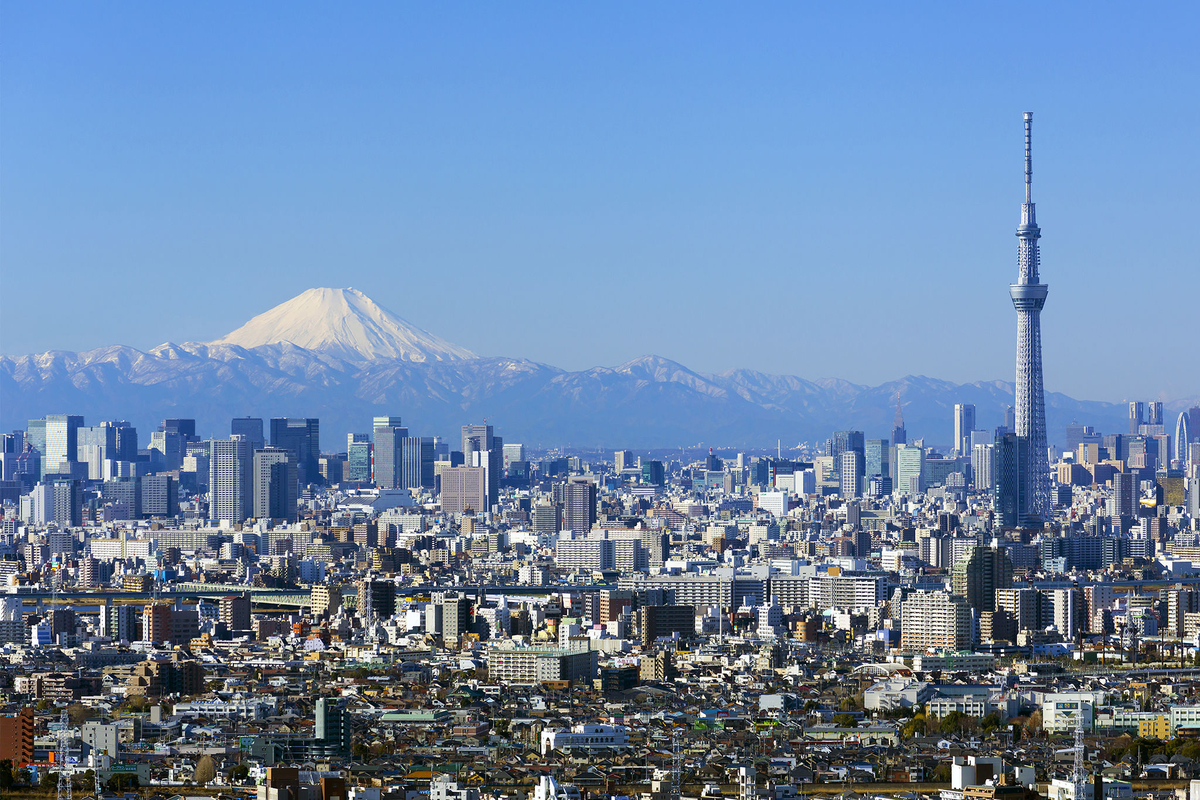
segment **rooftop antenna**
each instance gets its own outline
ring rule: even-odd
[[[1031,141],[1032,112],[1024,112],[1024,119],[1025,147],[1025,182],[1026,196],[1025,203],[1028,204],[1032,203],[1031,194],[1032,170]]]

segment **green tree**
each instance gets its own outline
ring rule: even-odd
[[[12,787],[14,783],[14,778],[11,760],[5,759],[0,762],[0,789],[8,789]]]
[[[851,714],[845,713],[840,713],[833,716],[832,721],[834,724],[840,727],[850,728],[857,727],[857,718]]]
[[[114,792],[120,793],[131,789],[135,789],[139,787],[140,783],[136,774],[130,773],[117,773],[112,775],[106,784],[106,788]]]
[[[244,764],[239,763],[228,770],[227,774],[230,781],[234,783],[240,783],[246,780],[249,774],[249,768]]]
[[[40,779],[40,787],[45,790],[53,789],[57,785],[59,772],[55,771],[47,771],[43,772]]]
[[[925,732],[926,720],[924,714],[918,714],[902,725],[901,733],[904,738],[911,738],[917,735]]]
[[[992,712],[981,719],[979,724],[984,733],[989,735],[1003,726],[1005,721],[998,712]]]
[[[940,720],[938,729],[941,734],[946,735],[952,734],[961,731],[966,715],[962,712],[956,710],[950,712]]]

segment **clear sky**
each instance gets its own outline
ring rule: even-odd
[[[1022,195],[1022,111],[1034,111],[1034,194],[1042,230],[1042,274],[1051,291],[1043,318],[1046,388],[1090,400],[1171,399],[1200,394],[1200,4],[504,3],[8,3],[0,5],[0,347],[3,354],[212,339],[311,286],[354,286],[412,322],[484,355],[517,355],[575,370],[655,353],[705,372],[740,367],[874,384],[912,373],[959,381],[1013,379],[1015,318],[1006,286],[1016,278],[1016,227]]]

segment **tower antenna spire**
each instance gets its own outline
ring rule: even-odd
[[[1025,184],[1026,196],[1025,200],[1026,204],[1032,203],[1031,194],[1032,170],[1031,136],[1032,120],[1033,112],[1024,112],[1024,119],[1025,147]]]

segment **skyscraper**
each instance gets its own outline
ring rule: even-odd
[[[994,445],[977,443],[972,447],[971,456],[971,470],[974,487],[978,491],[991,491],[993,486],[994,478],[993,455],[994,451]]]
[[[254,450],[253,461],[253,479],[254,483],[253,514],[256,519],[270,519],[294,522],[297,518],[298,486],[298,469],[295,454],[289,450],[271,447]]]
[[[464,465],[470,467],[478,467],[486,469],[486,483],[488,508],[498,502],[500,480],[503,470],[503,440],[499,437],[494,437],[492,425],[463,425],[462,430],[462,450],[464,457]]]
[[[1013,432],[1004,432],[995,438],[992,455],[993,507],[998,525],[1007,528],[1014,528],[1021,524],[1021,510],[1026,506],[1025,493],[1027,486],[1021,477],[1028,472],[1028,454],[1027,441]]]
[[[564,486],[564,504],[566,529],[579,533],[585,533],[591,530],[597,519],[597,511],[596,507],[597,493],[597,485],[590,480],[582,478],[574,478]]]
[[[314,418],[273,418],[270,424],[271,446],[290,450],[296,454],[299,479],[299,484],[305,486],[320,479],[318,460],[320,454],[319,433],[319,420]]]
[[[889,463],[890,451],[887,439],[867,439],[865,443],[865,477],[891,475]]]
[[[1164,411],[1163,403],[1160,401],[1152,401],[1147,404],[1147,424],[1152,425],[1161,425],[1165,424]]]
[[[408,429],[402,426],[400,416],[380,416],[374,418],[373,478],[376,485],[385,489],[399,488],[401,484],[402,468],[402,442],[408,435]]]
[[[836,431],[832,439],[832,455],[834,459],[834,466],[840,479],[842,466],[841,455],[846,452],[852,451],[858,454],[859,458],[855,463],[858,470],[858,477],[862,477],[865,466],[865,440],[863,431]]]
[[[978,612],[995,610],[996,606],[995,599],[997,590],[1011,588],[1013,579],[1013,566],[1005,549],[977,546],[972,548],[967,555],[955,564],[952,569],[952,580],[953,594],[964,597],[971,608]]]
[[[372,458],[373,446],[370,440],[370,434],[362,433],[349,433],[348,438],[346,474],[345,480],[356,483],[369,483],[372,479]]]
[[[1048,286],[1040,282],[1039,273],[1040,259],[1038,243],[1040,230],[1036,223],[1035,208],[1031,195],[1032,167],[1031,144],[1032,113],[1025,112],[1025,202],[1022,206],[1022,219],[1017,231],[1019,242],[1019,274],[1017,283],[1010,285],[1010,295],[1017,313],[1017,351],[1015,417],[1015,433],[1026,440],[1027,453],[1020,478],[1023,485],[1020,525],[1035,525],[1044,519],[1051,509],[1051,484],[1048,459],[1042,369],[1040,315],[1048,293]]]
[[[417,489],[434,487],[434,441],[432,437],[406,437],[401,440],[400,484],[401,488]]]
[[[896,452],[897,472],[896,483],[894,488],[896,492],[913,496],[923,493],[924,489],[924,478],[925,454],[923,449],[914,445],[901,444],[897,447]]]
[[[247,439],[240,435],[232,435],[228,440],[215,439],[210,442],[209,469],[209,519],[215,521],[224,520],[234,523],[243,522],[252,512],[252,456]]]
[[[1145,404],[1140,401],[1130,401],[1128,405],[1129,411],[1129,432],[1132,436],[1138,434],[1140,426],[1145,423]]]
[[[78,430],[83,426],[83,417],[75,415],[48,415],[45,419],[45,449],[43,453],[43,474],[59,473],[63,464],[77,461]]]
[[[861,494],[863,465],[863,455],[857,450],[850,449],[842,452],[839,456],[840,493],[843,499],[858,498]]]
[[[897,401],[896,411],[894,419],[894,427],[892,433],[892,442],[893,446],[907,443],[906,432],[899,395]]]
[[[970,433],[975,430],[976,418],[976,407],[972,404],[954,404],[954,421],[955,449],[959,455],[967,455],[970,451]]]
[[[1173,458],[1181,462],[1186,465],[1188,458],[1188,445],[1190,441],[1190,434],[1188,416],[1187,412],[1181,412],[1178,417],[1176,426]]]
[[[231,434],[239,434],[245,436],[249,443],[252,453],[263,448],[265,444],[264,427],[262,418],[242,417],[231,419]]]

